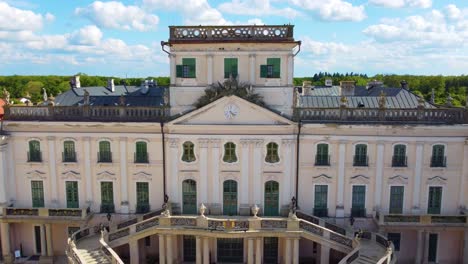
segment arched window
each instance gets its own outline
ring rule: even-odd
[[[354,159],[353,166],[368,166],[367,146],[366,144],[357,144],[355,147],[355,154]]]
[[[112,162],[112,156],[110,142],[108,141],[102,141],[100,142],[99,143],[99,149],[98,158],[98,162]],[[122,162],[124,162],[123,160]]]
[[[315,161],[315,165],[318,166],[330,166],[328,144],[322,143],[321,144],[317,144],[317,149]]]
[[[37,140],[33,140],[29,141],[29,147],[28,158],[28,162],[42,162],[42,157],[40,147],[40,142]]]
[[[192,142],[188,141],[187,141],[183,143],[183,151],[182,160],[185,162],[194,162],[196,159],[194,152],[194,145]]]
[[[432,152],[431,163],[431,167],[446,167],[445,147],[444,145],[440,144],[436,145],[433,145]]]
[[[226,215],[236,215],[237,213],[237,182],[233,180],[226,180],[223,184],[223,214]]]
[[[63,152],[62,154],[63,158],[63,162],[76,162],[75,141],[64,141],[63,146]]]
[[[395,167],[406,167],[407,165],[406,149],[406,145],[402,144],[398,144],[394,146],[394,148],[392,160],[392,166]]]
[[[275,163],[279,162],[278,148],[278,144],[273,142],[271,142],[266,145],[267,155],[266,153],[265,161],[269,163]]]
[[[269,181],[265,183],[264,202],[264,215],[267,216],[278,216],[279,212],[279,183],[275,181]]]
[[[184,180],[182,184],[183,206],[182,211],[183,209],[183,214],[197,214],[197,199],[196,182],[193,180],[188,179],[190,180]]]
[[[143,141],[137,141],[135,145],[136,149],[135,156],[135,163],[146,163],[150,162],[148,160],[147,143]]]
[[[236,145],[232,142],[228,142],[224,144],[224,152],[223,161],[229,163],[237,162],[236,149]]]

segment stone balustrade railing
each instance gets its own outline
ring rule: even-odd
[[[4,118],[6,120],[19,121],[93,121],[126,122],[157,122],[165,120],[170,116],[170,109],[168,106],[148,107],[126,106],[92,106],[88,105],[80,106],[6,106]]]
[[[3,209],[3,215],[9,217],[48,217],[67,218],[71,217],[72,218],[84,219],[88,217],[91,213],[89,207],[85,208],[75,208],[77,209],[71,208],[54,209],[46,208],[23,208],[7,207]]]
[[[468,111],[463,108],[424,108],[414,109],[360,108],[348,108],[344,107],[338,108],[309,108],[299,107],[294,109],[294,119],[302,121],[316,123],[347,123],[358,122],[395,123],[400,123],[404,124],[413,123],[440,124],[464,124],[468,123]]]
[[[394,214],[384,214],[380,213],[376,215],[376,219],[379,225],[393,224],[391,225],[426,225],[428,224],[435,225],[464,226],[468,226],[468,216],[464,215],[416,215]]]

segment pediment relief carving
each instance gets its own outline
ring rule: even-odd
[[[408,177],[401,175],[397,175],[390,177],[388,180],[388,184],[408,184]]]
[[[235,171],[226,171],[221,173],[221,177],[223,181],[223,182],[227,180],[233,180],[237,182],[239,181],[239,172]]]
[[[264,181],[266,182],[271,181],[275,181],[279,182],[280,180],[281,172],[267,172],[269,173],[264,173]]]
[[[369,184],[370,180],[370,178],[366,176],[362,175],[355,175],[357,176],[352,176],[350,179],[350,183],[353,184]]]
[[[27,178],[30,179],[37,179],[42,180],[47,178],[46,175],[46,173],[38,170],[34,170],[26,173],[28,175]]]
[[[116,178],[115,173],[108,171],[104,171],[97,174],[97,179],[100,180],[116,180]]]
[[[140,172],[133,173],[133,180],[146,180],[151,181],[152,179],[152,174],[142,171],[138,171]]]
[[[427,184],[430,185],[446,185],[447,183],[447,178],[444,178],[440,176],[435,176],[427,179]]]
[[[62,177],[60,178],[65,179],[67,179],[72,180],[70,179],[77,180],[81,179],[81,176],[79,172],[72,170],[67,170],[69,171],[62,172]]]
[[[180,178],[182,181],[190,179],[196,181],[198,176],[198,171],[194,170],[183,170],[185,171],[180,171],[179,176],[180,174]]]
[[[312,177],[312,181],[315,183],[332,183],[332,177],[325,174],[322,174]]]

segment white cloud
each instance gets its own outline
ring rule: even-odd
[[[68,36],[69,40],[71,44],[86,45],[97,45],[99,44],[101,40],[103,35],[100,29],[94,25],[90,25],[82,28],[74,32]]]
[[[430,8],[432,5],[432,0],[370,0],[369,3],[379,6],[381,6],[389,8],[398,8],[409,7],[426,8]]]
[[[345,45],[345,44],[333,42],[322,42],[314,40],[309,37],[305,37],[301,38],[302,44],[302,49],[315,55],[322,55],[333,54],[341,52],[345,53],[350,51],[348,46]]]
[[[340,0],[312,0],[308,1],[300,0],[290,0],[290,2],[299,7],[303,9],[312,11],[316,12],[319,17],[324,20],[331,21],[363,21],[366,17],[365,11],[363,5],[355,6],[349,2]]]
[[[139,7],[130,5],[126,6],[120,2],[113,1],[107,2],[96,1],[83,8],[75,8],[75,14],[86,17],[99,26],[105,28],[119,29],[145,31],[152,30],[156,28],[159,22],[159,18],[155,15],[147,13],[145,10]]]
[[[462,10],[460,10],[457,6],[453,4],[450,4],[445,7],[445,12],[448,18],[454,20],[456,20],[461,18],[463,14],[462,15]]]
[[[294,9],[288,7],[284,8],[276,8],[271,5],[270,0],[233,0],[230,2],[226,2],[219,5],[218,8],[220,11],[231,14],[242,15],[247,15],[262,16],[271,15],[282,16],[288,18],[293,18],[301,14],[300,12]]]
[[[44,16],[42,14],[38,14],[28,10],[24,10],[16,8],[11,6],[5,2],[0,2],[0,30],[15,31],[29,30],[33,31],[41,29],[43,26],[44,20],[50,21],[53,15],[48,13]]]

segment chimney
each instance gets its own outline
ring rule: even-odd
[[[354,96],[355,94],[355,81],[341,81],[340,84],[340,95],[343,96]]]
[[[302,95],[310,95],[310,93],[313,88],[312,84],[311,86],[311,81],[303,81],[302,90]]]
[[[149,81],[147,80],[143,80],[145,81],[142,81],[140,90],[141,94],[147,94],[149,90]]]
[[[401,86],[402,89],[406,89],[407,91],[408,87],[409,89],[408,82],[404,80],[400,82]]]
[[[368,90],[373,89],[371,88],[379,87],[383,86],[383,82],[381,81],[379,81],[375,79],[374,80],[367,83],[366,88]]]
[[[108,79],[107,84],[107,90],[108,88],[111,92],[115,92],[115,90],[114,79],[110,78],[112,79]]]
[[[70,84],[71,88],[79,88],[81,87],[80,80],[80,76],[78,75],[74,75],[76,76],[71,77]]]
[[[333,85],[333,80],[331,79],[326,79],[325,82],[325,86],[328,87],[332,87]]]

